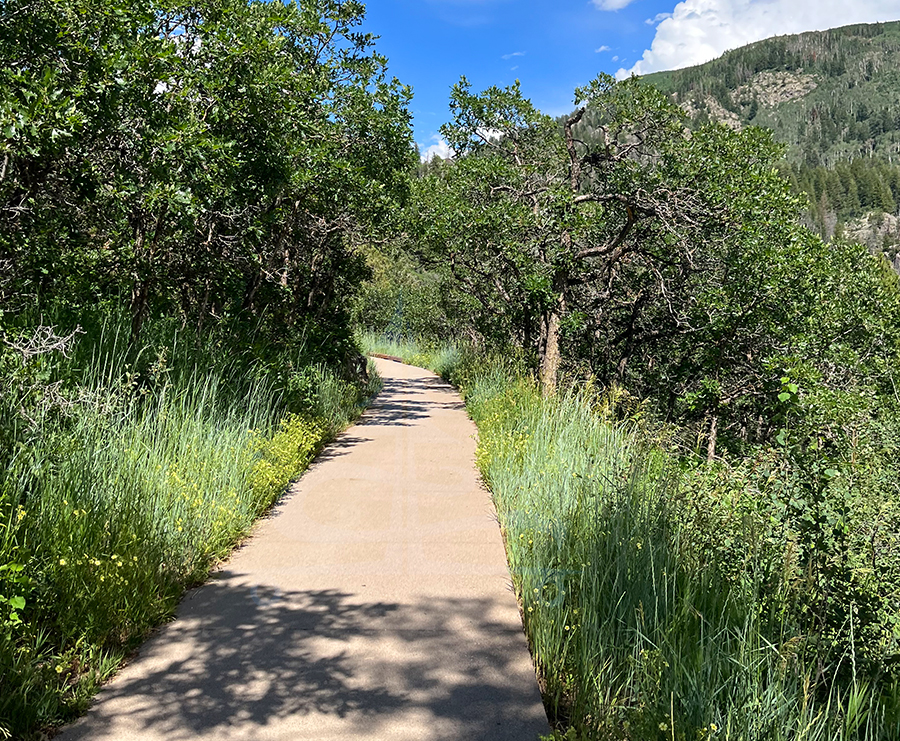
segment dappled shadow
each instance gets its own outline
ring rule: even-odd
[[[127,729],[143,738],[217,738],[241,723],[241,737],[255,738],[253,729],[301,730],[303,738],[366,738],[392,734],[412,718],[426,721],[429,740],[534,739],[543,719],[536,718],[533,687],[523,686],[521,671],[510,670],[511,657],[521,657],[521,629],[490,617],[495,606],[490,599],[426,599],[410,604],[365,600],[362,596],[332,589],[286,592],[241,584],[226,572],[223,577],[190,594],[183,602],[178,621],[167,626],[141,649],[142,672],[127,672],[104,690],[90,716],[61,735],[65,740],[114,738]]]
[[[393,378],[385,379],[383,388],[372,404],[359,421],[358,426],[409,425],[426,418],[441,410],[465,410],[465,405],[451,386],[439,378],[431,376],[411,379]]]
[[[437,412],[444,410],[465,410],[465,405],[451,386],[437,377],[405,379],[390,378],[385,379],[383,388],[353,427],[338,436],[322,450],[313,463],[313,467],[347,454],[359,444],[372,441],[366,432],[375,427],[410,427],[422,423]]]
[[[363,443],[371,442],[373,439],[364,436],[353,434],[356,428],[351,428],[350,430],[338,436],[331,442],[317,455],[309,468],[314,468],[334,459],[348,454],[355,447]]]
[[[319,477],[309,477],[300,496],[285,496],[272,511],[273,525],[246,546],[261,548],[253,558],[235,559],[208,584],[187,594],[176,619],[145,644],[136,661],[104,689],[87,717],[62,733],[63,740],[220,741],[252,740],[391,741],[533,741],[548,730],[514,597],[502,589],[505,565],[495,526],[485,535],[485,508],[466,445],[453,448],[457,437],[469,434],[469,425],[456,414],[464,406],[452,388],[436,377],[391,379],[358,424],[339,436],[315,461],[316,466],[358,450],[359,458],[339,460]],[[392,484],[396,478],[414,481],[407,487]]]

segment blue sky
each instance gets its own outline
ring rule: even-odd
[[[520,79],[526,95],[545,113],[560,114],[572,109],[573,90],[602,71],[614,73],[626,62],[635,62],[653,39],[655,28],[643,22],[665,8],[664,0],[639,0],[617,12],[604,12],[585,0],[450,0],[372,0],[367,3],[367,30],[382,36],[376,47],[389,58],[391,73],[414,88],[415,135],[420,146],[427,145],[448,117],[449,89],[464,73],[479,91],[493,84],[504,86]]]
[[[556,116],[571,109],[573,90],[602,71],[610,73],[649,72],[701,63],[735,47],[773,35],[828,28],[846,24],[900,19],[900,0],[681,0],[507,0],[368,0],[365,30],[381,37],[375,47],[389,58],[391,73],[414,88],[415,139],[422,150],[441,146],[436,138],[440,125],[447,120],[449,89],[464,73],[478,91],[492,85],[506,86],[519,78],[524,93],[544,112]]]

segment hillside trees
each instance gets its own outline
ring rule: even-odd
[[[833,167],[839,163],[862,157],[894,162],[898,152],[898,107],[896,61],[900,52],[900,24],[892,22],[858,25],[763,40],[725,53],[720,58],[694,67],[649,75],[644,79],[672,96],[692,112],[695,122],[725,115],[736,125],[752,124],[774,129],[777,140],[788,145],[787,159],[796,164]]]
[[[5,270],[0,305],[7,313],[60,301],[71,308],[126,300],[134,339],[152,313],[174,314],[197,328],[224,320],[247,322],[265,316],[276,335],[300,324],[340,327],[345,309],[338,298],[358,280],[361,263],[352,246],[403,193],[411,149],[407,105],[409,91],[386,75],[386,60],[372,50],[373,38],[357,31],[364,9],[361,3],[318,0],[275,2],[212,0],[187,5],[163,0],[96,2],[92,0],[11,0],[0,11],[0,258]]]

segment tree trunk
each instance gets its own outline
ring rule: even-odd
[[[558,310],[554,310],[549,313],[544,326],[545,335],[544,352],[540,372],[540,378],[543,396],[548,397],[553,395],[557,390],[560,361],[559,342],[559,333],[560,319]]]
[[[242,304],[242,311],[247,312],[256,313],[254,310],[254,302],[256,294],[260,286],[262,277],[260,272],[258,270],[248,282],[246,287],[245,294]]]
[[[711,419],[707,453],[707,461],[712,462],[715,458],[717,440],[718,414],[713,414]]]
[[[566,307],[566,282],[564,278],[557,278],[554,288],[558,291],[558,298],[556,306],[549,311],[543,324],[542,330],[544,334],[542,345],[544,349],[540,371],[540,378],[543,396],[548,397],[553,395],[557,390],[561,357],[559,346],[560,327],[561,319]]]
[[[132,313],[131,334],[131,342],[136,345],[140,336],[142,328],[146,315],[148,304],[150,285],[150,279],[146,278],[132,287],[131,315]]]

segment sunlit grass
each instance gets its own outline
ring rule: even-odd
[[[237,377],[227,362],[212,368],[170,357],[140,389],[131,379],[121,350],[106,337],[81,374],[80,390],[63,417],[47,415],[14,452],[0,478],[0,564],[21,564],[23,581],[14,584],[7,573],[0,573],[0,597],[16,594],[26,600],[21,623],[11,623],[8,608],[0,613],[0,728],[20,738],[38,737],[40,729],[82,712],[100,681],[117,667],[123,655],[151,629],[172,614],[185,587],[203,581],[212,566],[249,532],[254,522],[302,472],[322,445],[356,416],[367,398],[378,389],[379,378],[372,374],[367,390],[348,382],[321,366],[300,367],[295,375],[303,408],[288,413],[284,400],[298,389],[276,387],[263,371]]]
[[[679,739],[722,738],[754,741],[897,738],[897,686],[876,687],[861,680],[848,687],[822,687],[801,649],[805,637],[797,626],[782,621],[767,607],[774,602],[761,592],[763,565],[753,560],[751,532],[745,533],[747,548],[739,577],[726,582],[715,552],[699,552],[683,509],[691,507],[690,482],[673,459],[641,441],[641,430],[605,417],[603,400],[591,391],[571,391],[543,400],[535,383],[528,378],[504,378],[496,374],[471,384],[467,394],[468,407],[479,428],[478,461],[493,494],[506,535],[509,561],[545,699],[556,721],[589,739]]]
[[[356,336],[358,344],[366,354],[377,354],[397,357],[409,364],[429,369],[442,376],[447,376],[460,364],[462,355],[458,347],[453,344],[432,344],[420,342],[414,339],[397,339],[369,333],[362,333]]]

